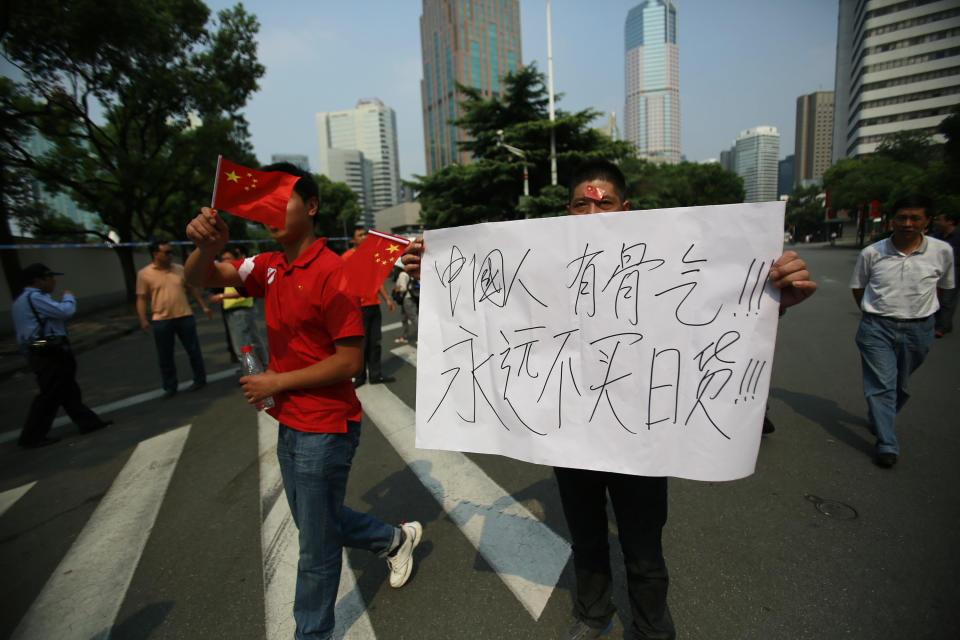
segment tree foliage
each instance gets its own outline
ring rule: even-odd
[[[240,112],[265,71],[256,59],[257,20],[239,5],[222,11],[211,21],[209,9],[199,0],[37,0],[14,2],[3,44],[5,55],[21,69],[24,78],[16,84],[21,96],[3,93],[4,107],[55,145],[53,150],[37,158],[18,139],[6,139],[4,163],[30,171],[52,192],[65,192],[82,208],[94,212],[125,241],[148,240],[158,232],[180,238],[186,223],[210,194],[217,153],[221,153],[240,163],[256,166],[248,140],[247,124]],[[131,252],[120,251],[128,292],[132,296],[135,277]],[[243,235],[244,226],[236,223],[231,232]]]
[[[797,186],[790,195],[786,205],[785,221],[795,237],[803,237],[808,234],[814,235],[823,229],[825,209],[822,188],[818,185],[810,185],[808,186]]]
[[[624,158],[630,153],[630,145],[614,140],[588,125],[599,113],[591,109],[571,113],[556,109],[554,124],[549,121],[547,88],[544,75],[532,64],[504,77],[505,95],[486,98],[479,89],[460,85],[462,116],[453,122],[465,132],[467,139],[458,142],[458,149],[471,152],[476,161],[465,165],[449,165],[427,177],[419,176],[409,185],[419,193],[422,221],[427,228],[453,226],[483,222],[552,215],[562,212],[567,202],[566,189],[551,185],[550,164],[550,131],[555,133],[556,155],[560,185],[574,167],[588,157],[602,157],[613,160]],[[528,170],[530,198],[518,207],[523,190],[524,165]],[[502,130],[502,142],[523,151],[526,157],[522,160],[498,144],[501,139],[497,132]]]
[[[946,145],[937,143],[929,133],[901,132],[886,137],[879,146],[876,153],[862,158],[840,160],[828,169],[824,176],[824,186],[830,192],[832,208],[856,213],[866,211],[872,201],[879,201],[882,215],[888,219],[893,215],[894,203],[903,196],[914,194],[926,194],[933,198],[936,210],[956,209],[960,202],[960,182],[957,178],[959,165],[952,154],[956,153],[956,137],[960,128],[960,111],[956,111],[941,123],[940,130],[947,139]],[[866,216],[861,215],[860,237],[862,243]]]
[[[419,192],[422,221],[429,228],[529,217],[552,216],[563,212],[568,201],[567,180],[575,166],[589,158],[602,158],[619,162],[628,182],[628,198],[633,208],[659,208],[742,202],[745,195],[741,177],[714,164],[681,163],[676,165],[654,163],[633,158],[630,143],[613,140],[589,125],[599,113],[589,109],[573,113],[558,110],[553,128],[556,138],[558,185],[551,185],[549,148],[551,125],[548,115],[548,98],[543,76],[533,64],[503,78],[506,90],[503,97],[485,98],[479,89],[459,86],[465,98],[461,103],[463,115],[453,122],[465,131],[469,139],[459,142],[459,148],[470,152],[478,161],[465,165],[450,165],[426,178],[420,177],[410,185]],[[518,207],[523,187],[523,168],[525,164],[529,174],[530,196]],[[526,157],[522,160],[501,145],[500,141],[524,151]]]
[[[726,170],[716,163],[702,164],[683,162],[678,164],[656,163],[634,158],[627,158],[620,165],[627,181],[627,197],[632,209],[647,209],[741,203],[746,198],[742,178],[733,171]]]
[[[361,212],[357,203],[358,199],[357,194],[346,184],[342,182],[333,182],[327,176],[320,174],[313,174],[319,186],[319,207],[315,222],[315,230],[319,236],[327,237],[350,236]]]

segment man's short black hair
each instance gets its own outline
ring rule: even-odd
[[[626,199],[626,181],[622,172],[614,163],[601,159],[588,159],[577,166],[572,173],[568,184],[569,188],[568,202],[572,202],[575,188],[584,182],[595,180],[603,180],[612,184],[615,192],[621,203]]]
[[[934,207],[932,199],[924,195],[912,194],[900,198],[896,200],[893,209],[894,214],[903,209],[923,209],[927,218],[934,218]]]
[[[150,244],[149,249],[151,256],[156,252],[160,251],[160,247],[164,245],[170,245],[170,242],[168,241],[155,240]]]
[[[300,179],[294,184],[294,189],[305,203],[311,198],[316,198],[319,204],[319,188],[312,174],[299,168],[291,163],[287,162],[278,162],[263,167],[261,171],[281,171],[298,177]]]
[[[941,215],[945,215],[943,216],[954,225],[960,225],[960,212],[952,211],[948,212],[941,212]]]

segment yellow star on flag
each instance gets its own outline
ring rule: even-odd
[[[225,174],[228,180],[230,181],[237,182],[239,181],[239,177],[235,172],[231,171],[231,172]]]
[[[392,253],[397,252],[400,250],[398,245],[392,244],[388,247],[388,249],[387,250]]]

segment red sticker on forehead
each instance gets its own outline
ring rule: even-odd
[[[592,185],[589,185],[585,188],[584,197],[595,201],[600,202],[605,194],[605,191],[596,187]]]

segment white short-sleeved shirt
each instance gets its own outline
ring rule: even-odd
[[[901,253],[888,238],[865,248],[859,254],[850,285],[854,289],[865,289],[861,307],[864,312],[902,320],[926,318],[934,314],[939,308],[936,289],[951,289],[955,287],[953,268],[953,249],[948,243],[924,236],[919,248],[908,255]]]

